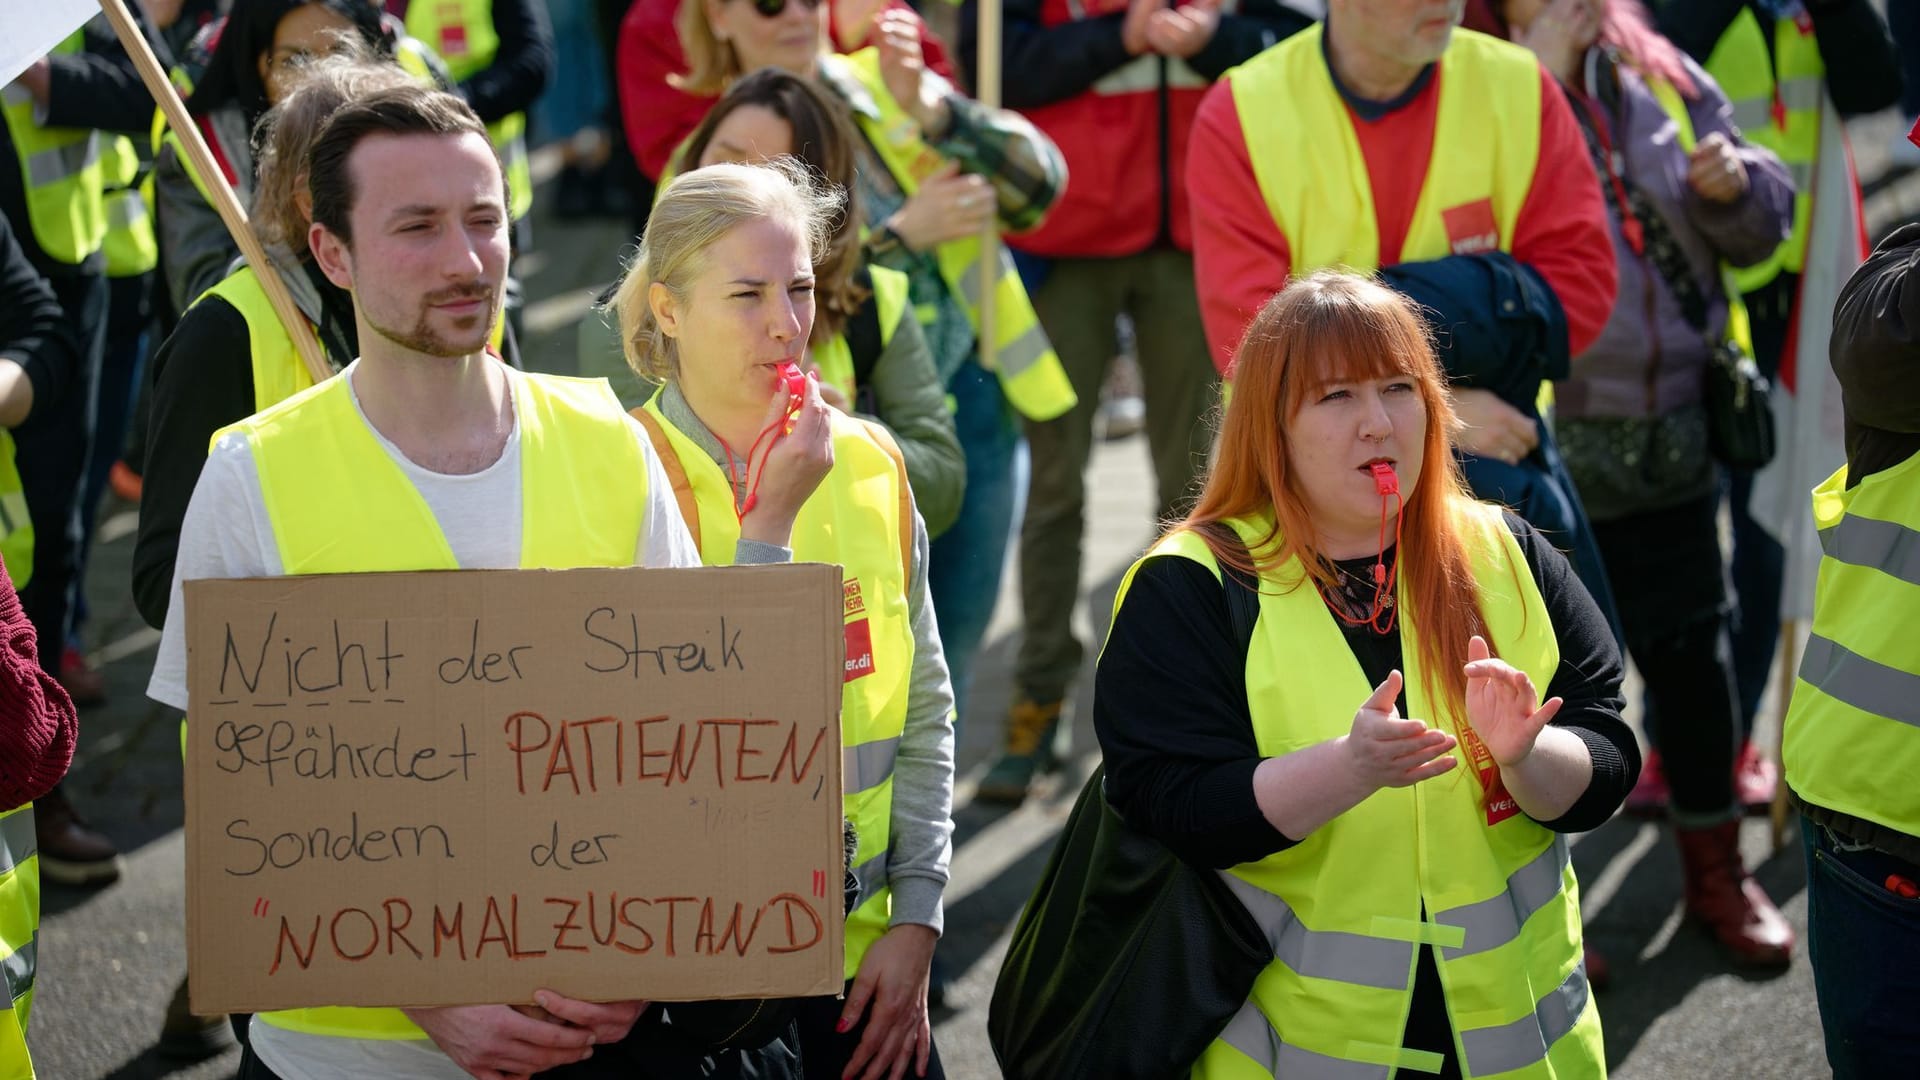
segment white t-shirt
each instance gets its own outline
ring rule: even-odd
[[[179,709],[187,708],[183,581],[200,579],[280,576],[283,570],[253,457],[243,435],[227,435],[213,448],[193,493],[182,526],[171,599],[148,696]],[[461,569],[517,569],[522,535],[521,444],[517,420],[497,462],[473,475],[447,475],[420,468],[368,423],[379,445],[403,471],[430,507]],[[391,1080],[464,1080],[469,1076],[430,1041],[333,1038],[292,1032],[257,1020],[251,1027],[252,1047],[262,1062],[285,1080],[334,1080],[345,1077],[382,1077]],[[648,470],[645,524],[634,558],[636,564],[651,567],[700,566],[700,556],[672,498],[671,485],[642,426],[628,418]],[[366,422],[351,380],[358,361],[343,372],[358,417]],[[508,368],[510,393],[520,393],[525,376]]]

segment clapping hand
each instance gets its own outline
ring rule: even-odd
[[[1517,765],[1532,752],[1537,737],[1560,709],[1563,699],[1554,697],[1539,706],[1537,692],[1529,676],[1503,661],[1492,657],[1486,639],[1476,634],[1469,642],[1468,663],[1463,667],[1467,677],[1466,706],[1468,723],[1501,768]]]
[[[1404,681],[1400,671],[1393,671],[1358,710],[1344,745],[1353,770],[1370,791],[1385,787],[1405,787],[1442,774],[1456,766],[1456,758],[1448,754],[1458,740],[1449,733],[1431,728],[1421,720],[1401,718],[1395,705]]]

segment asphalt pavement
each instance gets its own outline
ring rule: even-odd
[[[56,1079],[170,1077],[210,1080],[232,1076],[237,1050],[188,1067],[161,1060],[153,1050],[168,999],[184,971],[182,789],[176,714],[143,697],[159,634],[141,623],[128,585],[136,509],[111,501],[105,508],[87,585],[92,614],[86,641],[109,680],[110,703],[84,711],[79,753],[66,783],[74,803],[126,853],[122,880],[95,892],[47,885],[30,1042],[41,1076]],[[1621,817],[1574,843],[1589,938],[1612,961],[1613,985],[1599,997],[1611,1070],[1621,1078],[1826,1076],[1819,1026],[1804,947],[1785,974],[1757,979],[1730,972],[1707,939],[1681,921],[1678,857],[1664,828]],[[947,1007],[936,1015],[936,1035],[950,1076],[963,1080],[998,1076],[984,1033],[987,1004],[1009,934],[1097,752],[1086,707],[1073,711],[1068,768],[1018,810],[972,803],[971,790],[993,753],[1008,700],[1010,659],[1019,645],[1016,583],[1010,571],[961,729],[954,857],[941,955],[957,981]],[[594,291],[613,279],[633,241],[624,222],[559,223],[546,219],[544,202],[536,211],[535,244],[519,264],[528,284],[524,339],[530,367],[566,373],[575,369],[574,329]],[[1078,621],[1087,641],[1098,643],[1120,574],[1151,538],[1151,473],[1142,437],[1098,445],[1090,479],[1085,602]],[[1869,190],[1868,217],[1875,235],[1920,211],[1920,178],[1887,169],[1885,149],[1898,122],[1890,116],[1854,122],[1855,151]],[[1742,843],[1763,884],[1804,934],[1804,878],[1796,834],[1773,852],[1764,822],[1752,821]],[[1776,734],[1769,705],[1759,735],[1769,743]],[[1090,663],[1075,698],[1084,704],[1091,695]]]

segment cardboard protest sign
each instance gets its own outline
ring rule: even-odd
[[[525,1002],[542,986],[585,1000],[678,1000],[831,994],[841,986],[844,907],[839,712],[845,651],[838,567],[803,565],[681,570],[462,571],[189,582],[186,587],[190,701],[187,770],[188,945],[193,1008],[200,1013],[331,1005],[436,1005]]]

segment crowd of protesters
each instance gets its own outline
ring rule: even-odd
[[[946,992],[938,948],[951,848],[956,732],[1010,562],[1021,626],[1008,708],[973,798],[1016,805],[1058,771],[1074,710],[1093,716],[1114,809],[1185,862],[1217,870],[1276,940],[1326,934],[1313,971],[1287,953],[1192,1065],[1194,1075],[1286,1075],[1288,1061],[1409,1062],[1443,1075],[1597,1075],[1606,958],[1584,945],[1565,834],[1594,829],[1622,807],[1672,824],[1687,911],[1737,967],[1785,969],[1796,935],[1741,858],[1740,819],[1788,794],[1802,813],[1811,876],[1887,893],[1885,942],[1832,930],[1851,895],[1814,889],[1815,985],[1837,1074],[1920,1070],[1911,973],[1866,996],[1857,983],[1920,952],[1920,826],[1920,654],[1881,625],[1920,616],[1920,490],[1907,323],[1906,231],[1872,259],[1830,208],[1859,200],[1840,121],[1915,101],[1920,35],[1858,0],[1005,0],[999,104],[978,101],[977,0],[140,0],[135,14],[220,174],[203,176],[102,18],[6,83],[0,251],[0,902],[14,1027],[0,1034],[0,1074],[26,1023],[38,879],[96,889],[124,872],[120,851],[59,785],[87,710],[105,702],[82,590],[103,504],[138,507],[130,594],[161,640],[150,696],[184,706],[184,580],[381,569],[838,562],[895,611],[876,632],[913,667],[894,688],[847,683],[843,738],[896,744],[881,799],[849,797],[847,998],[767,1003],[748,1024],[726,1009],[543,996],[538,1009],[304,1010],[197,1018],[178,984],[160,1047],[187,1059],[245,1042],[242,1076],[940,1076],[927,1010]],[[1827,313],[1849,425],[1813,504],[1822,551],[1801,551],[1755,507],[1764,457],[1728,449],[1716,379],[1757,374],[1789,433],[1797,390],[1828,368],[1800,328]],[[1090,659],[1075,631],[1095,437],[1137,412],[1153,470],[1156,544],[1127,576],[1089,702],[1072,700]],[[538,247],[536,197],[548,218],[601,223],[630,252],[564,358],[525,349],[516,269]],[[1385,920],[1473,927],[1470,906],[1512,903],[1506,938],[1462,945],[1415,929],[1393,985],[1369,984],[1334,958]],[[1787,609],[1816,612],[1786,732],[1785,776],[1752,738]],[[808,374],[794,424],[739,485],[730,468],[780,394],[753,374],[791,355]],[[640,493],[519,530],[521,487]],[[594,448],[590,476],[519,436],[527,402]],[[248,211],[269,265],[252,265],[214,208],[224,184]],[[1443,857],[1412,834],[1417,819],[1487,836]],[[412,487],[433,513],[418,535],[378,527]],[[326,544],[290,499],[350,499]],[[1234,577],[1262,584],[1257,634],[1235,623]],[[1643,745],[1625,723],[1627,662],[1641,674]],[[414,215],[447,251],[364,224]],[[755,281],[751,316],[720,317],[722,288]],[[1852,782],[1842,731],[1889,770]],[[377,436],[341,457],[316,450],[343,426]],[[284,284],[306,325],[282,325],[266,281]],[[606,393],[573,390],[543,372],[613,376]],[[536,189],[529,146],[551,146],[556,180]],[[1787,565],[1821,557],[1818,596]]]

